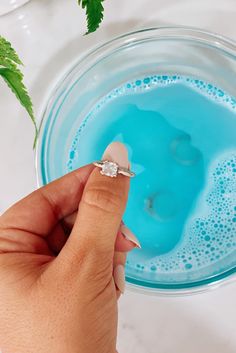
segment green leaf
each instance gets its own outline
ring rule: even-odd
[[[38,135],[38,130],[35,119],[33,111],[33,107],[32,102],[29,96],[26,88],[23,82],[23,75],[19,69],[17,64],[22,64],[17,54],[13,48],[12,48],[10,43],[0,36],[0,75],[4,80],[10,88],[20,102],[22,106],[26,109],[33,123],[35,128],[35,132],[34,147],[35,148],[36,143]]]
[[[20,102],[22,106],[26,109],[34,125],[35,129],[35,133],[34,148],[36,143],[38,135],[38,131],[35,120],[33,111],[32,102],[23,83],[23,77],[22,73],[18,70],[19,71],[12,71],[11,69],[7,68],[0,68],[0,74],[15,95]]]
[[[23,65],[16,52],[12,47],[10,43],[6,39],[1,36],[0,37],[0,57],[11,60],[11,61],[16,63],[17,64]],[[0,60],[0,64],[1,66],[1,62]]]
[[[0,69],[1,67],[6,68],[8,68],[14,71],[15,71],[19,70],[17,69],[17,65],[9,59],[0,55]]]
[[[82,6],[83,9],[86,9],[87,23],[87,32],[86,34],[96,31],[103,19],[103,15],[104,9],[103,4],[102,4],[104,0],[78,0],[78,4]]]

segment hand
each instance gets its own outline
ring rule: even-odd
[[[121,175],[116,178],[111,178],[101,175],[98,168],[89,165],[73,172],[36,191],[12,207],[0,217],[0,348],[3,353],[115,353],[117,332],[117,299],[124,288],[124,275],[125,253],[138,245],[137,240],[124,226],[120,227],[123,213],[126,205],[129,187],[129,178]],[[127,151],[122,144],[114,143],[107,148],[104,157],[117,162],[120,166],[128,167]],[[78,213],[74,224],[74,215]]]

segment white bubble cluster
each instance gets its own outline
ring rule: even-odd
[[[167,254],[161,255],[143,264],[128,264],[140,270],[151,271],[158,271],[159,274],[167,272],[175,273],[196,271],[198,269],[204,268],[222,260],[225,262],[228,255],[236,249],[236,151],[230,151],[218,157],[217,162],[213,163],[209,169],[207,186],[199,199],[192,216],[188,221],[183,232],[182,243],[178,244],[176,248]]]

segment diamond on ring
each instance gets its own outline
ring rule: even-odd
[[[116,163],[107,161],[104,161],[103,166],[102,164],[102,168],[100,172],[103,176],[104,175],[112,177],[116,177],[118,172],[118,165]]]
[[[103,175],[110,177],[117,177],[118,174],[121,174],[125,176],[132,177],[136,175],[133,172],[126,168],[121,167],[116,163],[111,161],[105,160],[103,161],[99,161],[93,162],[93,164],[101,169],[100,173]]]

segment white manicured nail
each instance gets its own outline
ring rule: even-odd
[[[125,290],[125,269],[123,265],[120,264],[116,266],[114,270],[114,279],[117,289],[123,294]]]
[[[119,142],[114,142],[110,144],[109,144],[105,151],[104,152],[102,159],[106,159],[113,162],[117,163],[120,167],[129,168],[128,153],[127,149],[126,149],[125,145]]]
[[[123,224],[122,226],[121,224],[121,232],[125,238],[134,244],[137,248],[141,248],[140,242],[139,241],[136,237],[130,230],[130,229]]]

